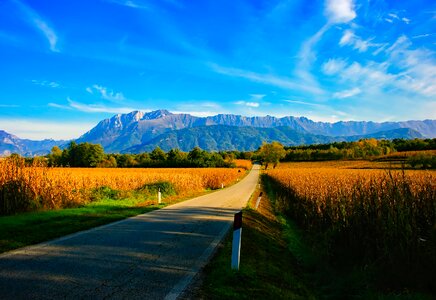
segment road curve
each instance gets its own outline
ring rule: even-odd
[[[59,239],[13,251],[0,255],[0,299],[157,299],[175,299],[182,292],[202,266],[206,264],[216,246],[228,231],[232,223],[234,213],[245,206],[258,181],[259,166],[255,165],[250,173],[238,183],[226,189],[176,204],[159,210],[64,237]]]

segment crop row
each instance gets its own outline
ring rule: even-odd
[[[377,261],[390,266],[398,265],[419,266],[426,268],[436,275],[436,172],[406,171],[359,170],[324,168],[295,168],[293,169],[280,169],[267,171],[266,177],[276,198],[276,207],[297,222],[301,228],[327,241],[327,248],[331,257],[344,254],[346,248],[346,255],[365,263]]]
[[[178,195],[186,195],[207,189],[216,189],[230,184],[243,175],[244,171],[240,169],[221,168],[195,169],[186,168],[182,169],[113,169],[63,168],[50,168],[34,166],[28,168],[18,161],[2,160],[0,164],[0,214],[8,214],[23,210],[44,209],[52,209],[76,206],[90,201],[93,190],[103,187],[108,187],[115,190],[128,191],[141,189],[145,185],[160,182],[170,182],[174,187]]]

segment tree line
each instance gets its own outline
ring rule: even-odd
[[[55,167],[121,167],[125,168],[136,167],[234,167],[233,159],[249,159],[263,163],[267,166],[271,165],[275,167],[280,161],[320,161],[350,159],[367,159],[407,151],[436,150],[436,139],[417,139],[409,140],[401,139],[387,140],[363,139],[355,142],[336,142],[328,144],[305,145],[286,147],[277,142],[265,143],[255,151],[231,151],[209,152],[196,147],[189,152],[184,152],[178,149],[173,149],[167,152],[158,147],[149,153],[131,154],[106,154],[102,146],[98,144],[70,142],[63,150],[55,146],[47,156],[27,159],[28,162],[35,161]],[[411,164],[433,166],[435,159],[432,154],[423,154],[410,158]]]
[[[408,140],[404,139],[382,140],[373,139],[364,139],[354,142],[336,142],[328,144],[309,145],[305,146],[285,147],[286,153],[283,160],[286,161],[319,161],[330,160],[353,159],[364,159],[386,155],[397,152],[431,150],[436,150],[436,139],[416,139]]]
[[[48,166],[59,167],[102,167],[113,168],[120,167],[124,168],[135,167],[172,167],[176,168],[191,167],[234,167],[233,159],[244,158],[251,159],[250,153],[243,153],[236,151],[209,152],[196,147],[189,152],[183,152],[178,149],[173,149],[167,152],[158,147],[149,153],[133,154],[105,154],[102,146],[98,144],[82,143],[78,144],[72,141],[66,148],[62,150],[56,146],[52,148],[51,152],[47,156],[47,162]]]

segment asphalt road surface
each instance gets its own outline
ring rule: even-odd
[[[0,299],[176,299],[196,274],[208,261],[216,247],[231,227],[234,213],[245,206],[258,181],[259,166],[255,165],[251,173],[238,183],[228,188],[167,207],[163,209],[67,236],[56,240],[16,250],[0,255]]]

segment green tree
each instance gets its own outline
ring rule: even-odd
[[[167,157],[168,163],[172,166],[182,166],[187,163],[186,162],[187,158],[187,154],[183,152],[178,149],[172,149],[167,153]]]
[[[267,169],[269,164],[273,164],[275,168],[281,159],[285,157],[286,153],[285,149],[284,149],[283,145],[278,142],[272,142],[271,144],[263,143],[259,150],[258,149],[258,154],[262,161],[265,165],[265,169]]]
[[[104,160],[104,151],[103,147],[99,144],[95,144],[85,143],[78,144],[73,141],[70,144],[68,148],[69,165],[73,167],[95,167]]]
[[[153,161],[158,162],[164,162],[166,160],[167,156],[165,152],[158,146],[150,153],[150,157]]]
[[[62,151],[58,146],[54,146],[51,150],[50,154],[48,156],[48,165],[53,167],[57,167],[62,165]]]

